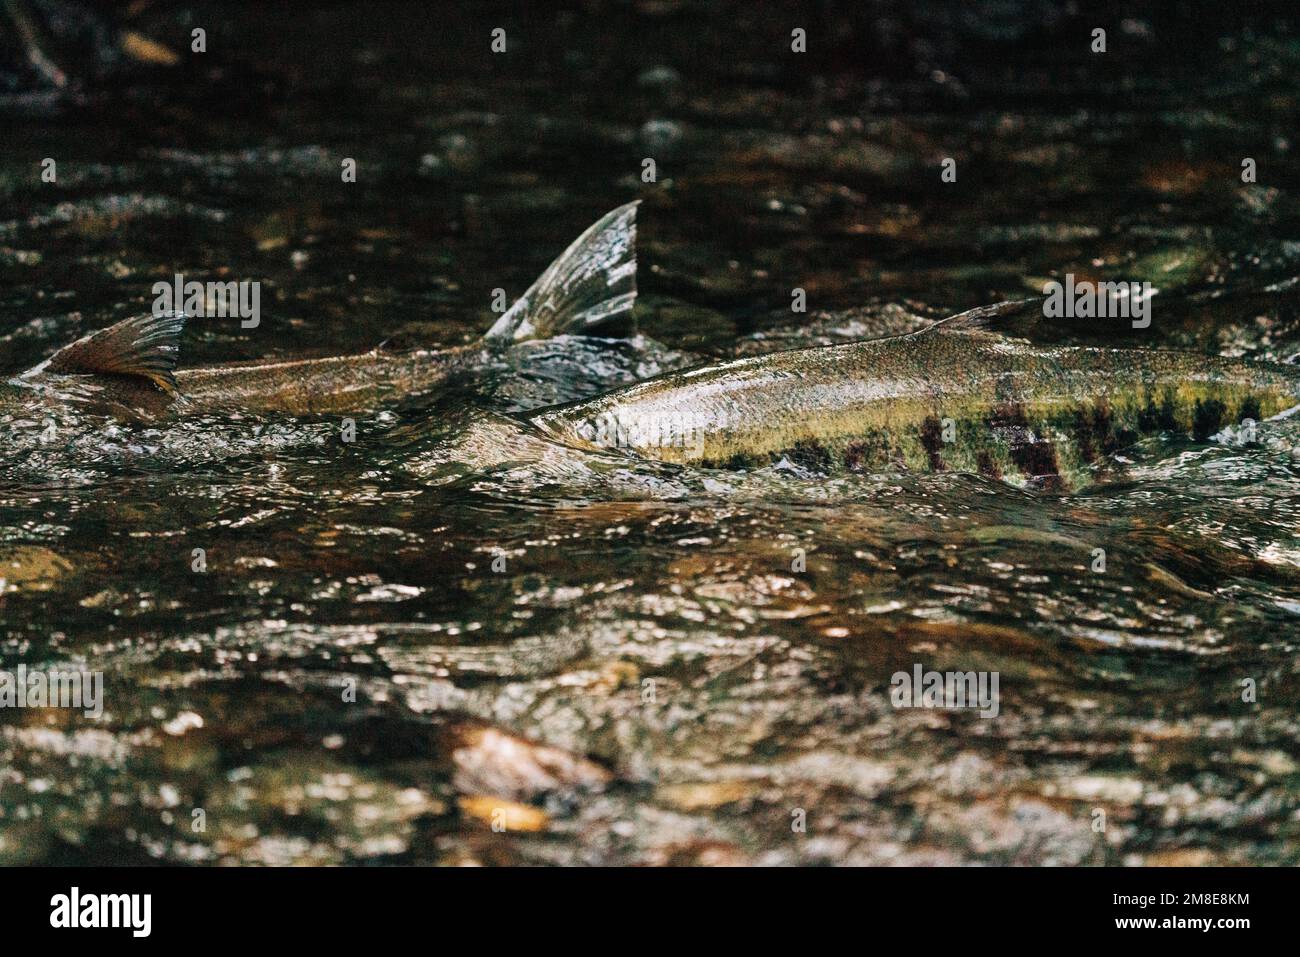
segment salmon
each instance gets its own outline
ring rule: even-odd
[[[751,357],[663,375],[591,399],[538,412],[530,421],[550,437],[569,444],[620,450],[650,459],[714,469],[750,469],[785,461],[818,473],[915,471],[976,473],[1018,485],[1064,488],[1079,485],[1116,453],[1147,435],[1171,434],[1202,442],[1230,427],[1246,427],[1289,412],[1300,404],[1300,373],[1292,366],[1172,351],[1040,345],[999,331],[1010,317],[1023,314],[1041,320],[1041,299],[982,306],[907,335]]]
[[[461,346],[395,353],[378,349],[364,354],[289,361],[242,363],[187,369],[176,367],[187,316],[179,313],[147,314],[127,319],[75,341],[32,369],[0,383],[0,426],[41,418],[60,406],[103,413],[155,419],[223,411],[282,412],[293,416],[367,411],[391,400],[434,389],[458,374],[489,366],[520,344],[561,335],[586,335],[631,311],[636,297],[636,201],[609,212],[579,236],[477,342]]]

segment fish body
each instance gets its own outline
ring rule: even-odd
[[[459,347],[388,354],[378,350],[366,354],[282,362],[233,364],[175,371],[177,411],[196,412],[227,410],[277,411],[295,415],[333,414],[374,408],[393,397],[422,393],[456,376],[489,367],[497,357],[494,350],[476,344]]]
[[[25,412],[30,415],[65,407],[128,418],[155,419],[178,415],[201,415],[221,411],[278,412],[294,415],[323,415],[370,409],[393,397],[424,392],[457,375],[490,367],[496,358],[494,350],[474,345],[392,354],[377,351],[365,354],[283,362],[243,363],[174,371],[171,386],[165,389],[137,376],[94,373],[41,373],[0,383],[0,417]]]
[[[658,377],[588,400],[533,415],[533,424],[560,441],[624,450],[648,458],[712,468],[755,468],[785,461],[818,472],[956,471],[978,473],[1019,485],[1068,486],[1143,436],[1170,432],[1203,441],[1231,425],[1260,422],[1300,405],[1300,373],[1288,366],[1168,351],[1045,346],[1000,335],[987,324],[991,318],[1026,308],[1023,302],[976,310],[911,335],[751,357]]]

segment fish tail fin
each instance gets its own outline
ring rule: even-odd
[[[150,313],[129,318],[90,334],[64,347],[35,369],[33,373],[46,371],[63,374],[113,375],[142,378],[152,382],[165,392],[173,392],[176,386],[174,372],[179,354],[179,339],[187,318],[184,313],[168,313],[156,315]]]
[[[550,265],[484,336],[485,344],[496,346],[565,334],[584,334],[630,311],[636,298],[636,214],[639,201],[634,201],[609,212],[586,230]]]

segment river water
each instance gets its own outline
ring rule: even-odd
[[[234,414],[168,424],[83,422],[0,456],[0,667],[103,672],[103,711],[0,708],[0,863],[1293,864],[1300,862],[1300,460],[1300,429],[1266,423],[1254,442],[1155,440],[1125,451],[1122,475],[1070,495],[1035,493],[966,474],[825,477],[796,467],[729,473],[560,454],[550,466],[477,465],[479,449],[533,441],[511,415],[710,359],[908,331],[963,308],[1033,293],[1063,275],[1153,283],[1152,325],[1081,319],[1040,330],[1051,340],[1286,359],[1300,352],[1300,172],[1295,143],[1300,36],[1279,17],[1173,15],[1157,3],[1093,20],[1038,3],[795,5],[780,16],[739,5],[643,0],[527,16],[488,4],[467,15],[390,4],[149,6],[134,27],[180,50],[206,24],[208,50],[169,68],[87,74],[76,98],[6,92],[0,175],[0,370],[19,372],[80,335],[149,308],[157,280],[259,280],[261,324],[195,319],[183,340],[182,365],[469,343],[493,322],[493,289],[516,295],[588,224],[613,206],[641,197],[637,336],[540,343],[516,366],[367,411],[346,443],[337,418]],[[890,676],[916,667],[998,674],[998,714],[893,707]],[[808,30],[808,53],[790,51],[793,28]],[[1088,49],[1096,25],[1107,28],[1107,53]]]

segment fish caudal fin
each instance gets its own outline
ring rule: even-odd
[[[69,374],[114,375],[147,379],[167,393],[175,390],[174,372],[179,354],[179,339],[187,317],[182,313],[169,313],[158,316],[147,314],[127,319],[86,336],[61,349],[33,371]]]
[[[501,316],[483,338],[488,345],[500,345],[567,334],[581,335],[631,310],[636,297],[636,216],[638,200],[609,212],[585,231],[546,269],[526,292]]]

